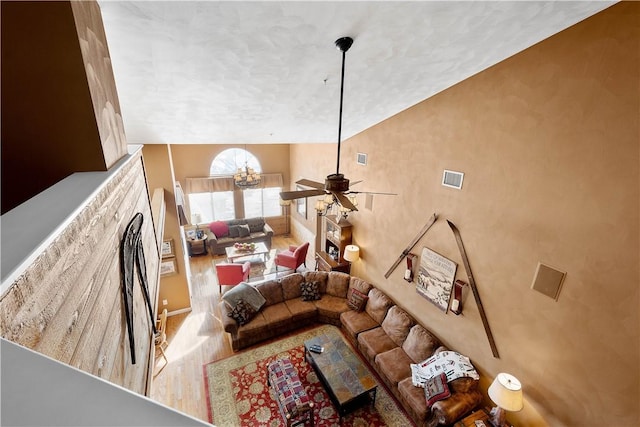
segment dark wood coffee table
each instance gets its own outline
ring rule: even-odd
[[[339,334],[331,335],[324,334],[304,342],[306,361],[312,366],[329,395],[331,400],[339,415],[341,421],[343,416],[365,403],[370,402],[374,406],[377,388],[376,380],[360,358],[351,348]],[[309,346],[318,345],[324,347],[324,351],[320,353],[309,352]]]

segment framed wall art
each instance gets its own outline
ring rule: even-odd
[[[448,309],[457,267],[456,263],[431,250],[431,249],[424,247],[422,251],[418,275],[416,283],[416,289],[417,293],[424,297],[446,313]]]
[[[175,256],[174,245],[173,239],[168,239],[163,241],[161,248],[161,256],[162,258],[166,258]]]
[[[296,206],[296,210],[300,215],[306,219],[307,219],[307,199],[305,198],[300,198],[295,200]],[[305,190],[305,188],[299,185],[297,185],[295,189],[299,191],[301,190]]]
[[[178,270],[177,269],[177,263],[175,257],[173,258],[162,259],[160,265],[160,275],[163,276],[168,276],[172,275],[177,274]]]

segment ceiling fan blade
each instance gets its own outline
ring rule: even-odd
[[[357,207],[342,193],[336,192],[332,192],[332,193],[338,200],[342,206],[353,211],[358,211]]]
[[[384,195],[397,195],[397,193],[378,192],[362,191],[349,191],[348,194],[365,194]]]
[[[324,189],[324,183],[322,183],[306,179],[301,179],[295,183],[298,184],[318,189]]]
[[[363,180],[357,180],[359,181],[354,181],[350,182],[350,186],[355,185],[359,183],[363,182]]]
[[[316,189],[311,190],[289,191],[280,192],[280,198],[283,200],[290,200],[302,198],[311,197],[317,196],[326,194],[324,190]]]

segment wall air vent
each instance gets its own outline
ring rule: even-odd
[[[462,188],[463,179],[465,173],[448,170],[444,170],[443,175],[442,181],[442,185],[453,188],[460,189]]]

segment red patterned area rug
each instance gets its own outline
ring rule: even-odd
[[[361,427],[392,426],[409,426],[413,425],[379,381],[374,408],[367,404],[344,417],[341,424],[338,416],[327,394],[312,368],[305,360],[303,342],[320,334],[338,334],[348,343],[338,328],[331,325],[323,325],[289,337],[252,349],[239,353],[227,358],[204,365],[205,384],[207,391],[209,414],[209,421],[219,427],[244,426],[264,426],[273,427],[285,425],[279,412],[273,393],[267,383],[266,367],[273,359],[288,356],[298,371],[301,380],[314,403],[315,426],[320,427],[347,426]]]

